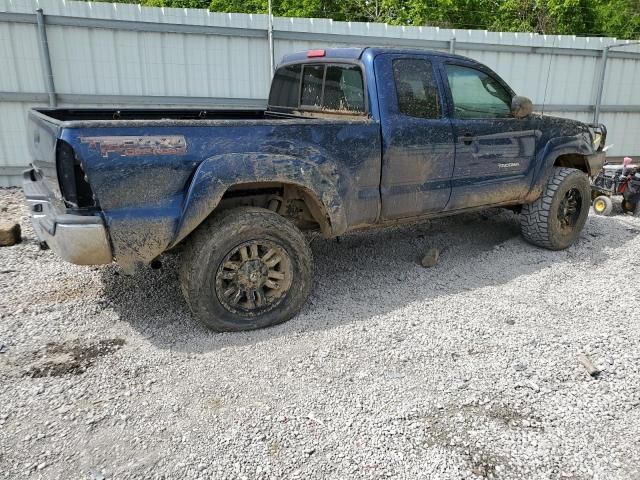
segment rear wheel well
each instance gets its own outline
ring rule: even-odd
[[[246,183],[233,185],[226,190],[220,202],[213,213],[243,206],[252,206],[265,208],[273,211],[288,219],[301,230],[305,231],[320,230],[325,237],[331,237],[331,223],[324,206],[313,192],[306,188],[298,185],[276,182],[259,182],[254,183]]]
[[[586,173],[589,173],[587,162],[585,156],[575,153],[567,154],[561,155],[555,160],[554,165],[555,167],[559,167],[574,168],[582,171]]]

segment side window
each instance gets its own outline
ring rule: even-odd
[[[511,95],[505,88],[492,77],[481,71],[473,68],[447,64],[446,69],[448,81],[451,92],[456,117],[466,119],[491,118],[500,118],[511,117]]]
[[[300,79],[302,69],[300,64],[295,64],[278,69],[274,76],[270,92],[268,104],[271,106],[294,108],[298,108],[298,99]]]
[[[404,114],[414,117],[434,119],[440,117],[440,108],[438,98],[438,90],[434,76],[431,62],[419,59],[398,59],[393,61],[393,70],[396,88],[399,111]]]

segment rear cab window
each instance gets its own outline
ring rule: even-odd
[[[298,108],[298,96],[300,92],[299,88],[302,65],[296,64],[277,69],[274,77],[269,98],[269,105],[272,105],[287,108]]]
[[[280,67],[275,74],[272,84],[268,102],[268,110],[273,112],[290,113],[300,113],[362,115],[366,114],[364,82],[360,65],[341,63],[303,63]]]

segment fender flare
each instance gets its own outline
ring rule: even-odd
[[[288,155],[244,152],[216,155],[208,158],[199,165],[194,174],[183,203],[182,212],[170,247],[174,246],[186,237],[206,219],[217,206],[228,188],[237,184],[267,182],[277,182],[299,186],[313,194],[325,210],[330,224],[330,229],[333,236],[342,234],[347,228],[345,208],[337,186],[339,177],[337,168],[331,161],[325,161],[318,163]]]
[[[560,156],[570,154],[575,154],[585,156],[595,153],[593,147],[585,137],[581,133],[573,136],[556,137],[549,140],[543,148],[538,151],[537,158],[537,167],[533,177],[534,181],[529,196],[541,192],[544,186],[552,174],[553,165]]]

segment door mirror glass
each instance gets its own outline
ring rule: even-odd
[[[511,103],[511,109],[512,115],[516,118],[524,118],[530,115],[533,111],[533,106],[532,102],[529,98],[522,96],[514,96]]]

